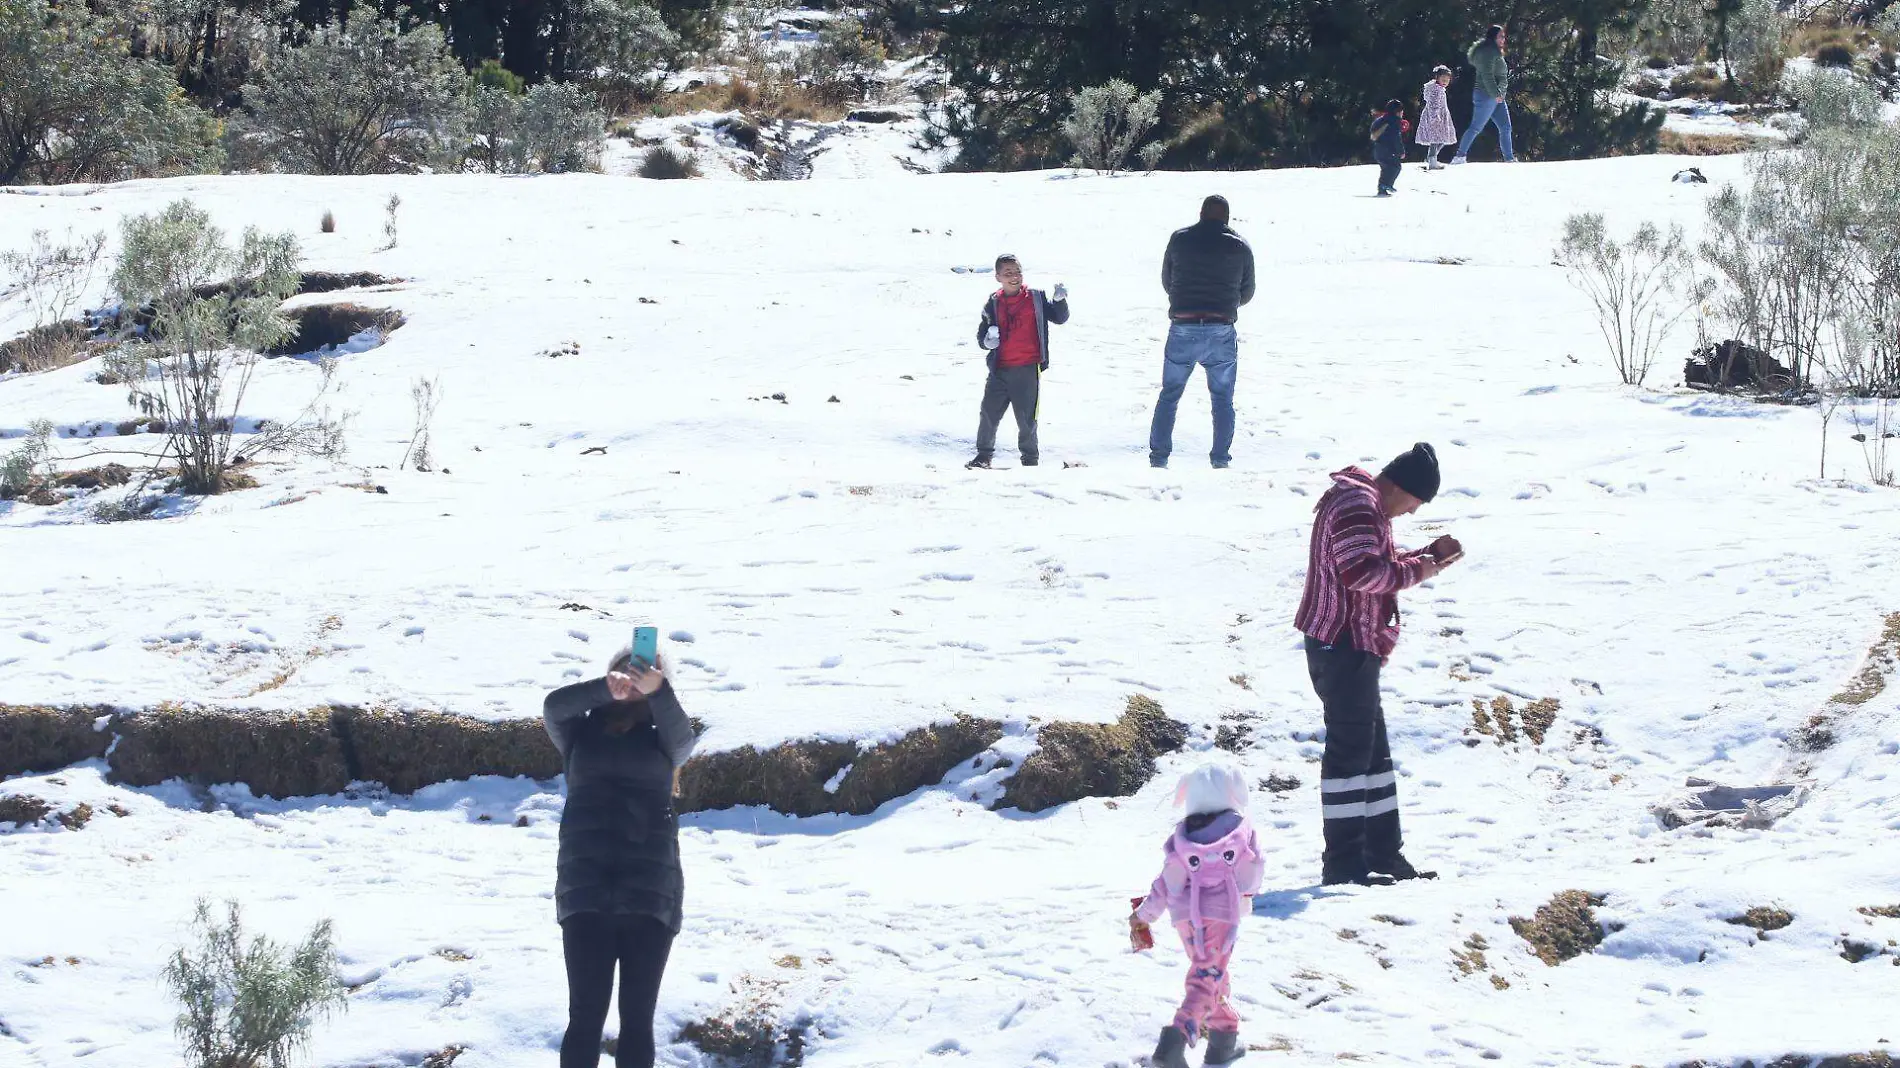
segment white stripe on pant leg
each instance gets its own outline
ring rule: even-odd
[[[1360,775],[1344,778],[1321,779],[1320,786],[1322,793],[1336,793],[1361,790],[1369,790],[1391,785],[1395,782],[1395,772],[1391,770],[1369,775]]]
[[[1374,814],[1369,806],[1363,801],[1322,806],[1323,819],[1358,819]],[[1392,808],[1396,808],[1396,798],[1391,798]]]
[[[1398,806],[1397,796],[1393,795],[1370,803],[1364,806],[1364,814],[1369,817],[1395,811]]]

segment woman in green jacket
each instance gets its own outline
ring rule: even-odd
[[[1506,99],[1510,71],[1506,59],[1506,31],[1501,25],[1491,25],[1484,38],[1474,43],[1468,51],[1467,57],[1475,73],[1472,116],[1459,142],[1452,164],[1464,164],[1472,142],[1488,122],[1496,124],[1502,160],[1515,163],[1511,122]]]

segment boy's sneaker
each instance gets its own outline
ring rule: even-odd
[[[1460,155],[1459,156],[1455,156],[1450,160],[1448,165],[1461,165],[1467,163],[1467,157]]]
[[[973,459],[964,465],[966,469],[984,469],[986,470],[991,468],[991,459],[979,456]]]
[[[1391,190],[1384,189],[1380,189],[1376,195],[1379,198],[1390,198],[1393,194]]]

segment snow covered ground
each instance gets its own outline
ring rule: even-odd
[[[534,715],[547,688],[594,673],[635,621],[656,621],[706,749],[819,735],[873,741],[962,710],[1008,721],[1108,720],[1138,691],[1197,729],[1190,749],[1136,798],[1083,801],[1033,818],[984,808],[990,775],[923,790],[864,818],[792,819],[749,809],[688,818],[689,917],[662,996],[661,1034],[748,1002],[805,1029],[807,1065],[1129,1066],[1150,1047],[1180,991],[1179,947],[1126,951],[1126,902],[1152,879],[1174,774],[1195,763],[1221,723],[1251,728],[1246,768],[1302,784],[1254,796],[1270,873],[1233,967],[1253,1063],[1630,1065],[1872,1049],[1900,1039],[1900,922],[1856,910],[1900,903],[1900,685],[1855,709],[1815,767],[1813,799],[1772,830],[1661,831],[1646,808],[1692,775],[1753,784],[1791,771],[1785,738],[1841,687],[1900,600],[1894,491],[1872,488],[1839,416],[1826,480],[1817,480],[1818,414],[1672,390],[1680,338],[1647,391],[1616,387],[1586,305],[1549,260],[1565,212],[1698,223],[1710,187],[1672,184],[1679,158],[1406,170],[1395,200],[1372,199],[1373,169],[1105,178],[1044,173],[781,183],[648,182],[613,176],[193,179],[0,197],[0,248],[194,197],[226,225],[295,229],[313,267],[407,278],[394,291],[339,295],[407,316],[382,347],[342,357],[341,404],[357,411],[348,463],[266,466],[261,483],[152,522],[97,525],[81,503],[0,510],[0,701],[147,704],[179,699],[262,708],[381,702],[496,718]],[[477,780],[391,797],[255,800],[244,788],[127,790],[84,765],[0,787],[99,810],[88,827],[0,836],[0,1065],[145,1066],[174,1057],[159,970],[200,894],[242,898],[256,927],[284,936],[332,916],[355,991],[348,1015],[317,1033],[318,1065],[409,1065],[458,1044],[463,1068],[551,1062],[565,999],[551,895],[559,784]],[[1445,878],[1391,889],[1318,889],[1317,714],[1293,628],[1312,506],[1330,470],[1379,462],[1418,439],[1438,444],[1446,490],[1400,532],[1408,544],[1456,532],[1469,558],[1406,602],[1406,635],[1384,678],[1411,856]],[[1169,472],[1144,465],[1164,324],[1157,272],[1163,242],[1209,192],[1226,193],[1259,261],[1260,296],[1244,313],[1235,467],[1208,470],[1206,396],[1190,388]],[[999,251],[1019,253],[1033,285],[1068,283],[1075,319],[1054,331],[1039,468],[966,473],[983,370],[973,328]],[[66,456],[147,440],[111,436],[125,397],[85,366],[0,381],[0,432],[42,417],[99,438],[61,438]],[[1607,895],[1599,917],[1620,926],[1595,954],[1548,968],[1507,923],[1569,888]],[[1542,745],[1472,735],[1472,701],[1561,702]],[[410,381],[440,375],[436,473],[393,470],[410,436]],[[249,414],[293,413],[318,375],[307,362],[275,360],[257,376]],[[1795,917],[1764,940],[1725,919],[1769,904]],[[401,193],[400,244],[382,253],[382,202]],[[1695,160],[1716,183],[1741,176],[1740,159]],[[714,1064],[678,1043],[663,1064]],[[1843,937],[1872,947],[1859,964],[1841,958]]]

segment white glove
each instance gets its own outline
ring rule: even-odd
[[[1054,301],[1059,302],[1067,301],[1067,290],[1064,284],[1059,283],[1054,286],[1052,296]]]
[[[1000,346],[1000,331],[999,327],[995,325],[991,325],[987,330],[984,336],[983,342],[984,348],[993,349]]]

